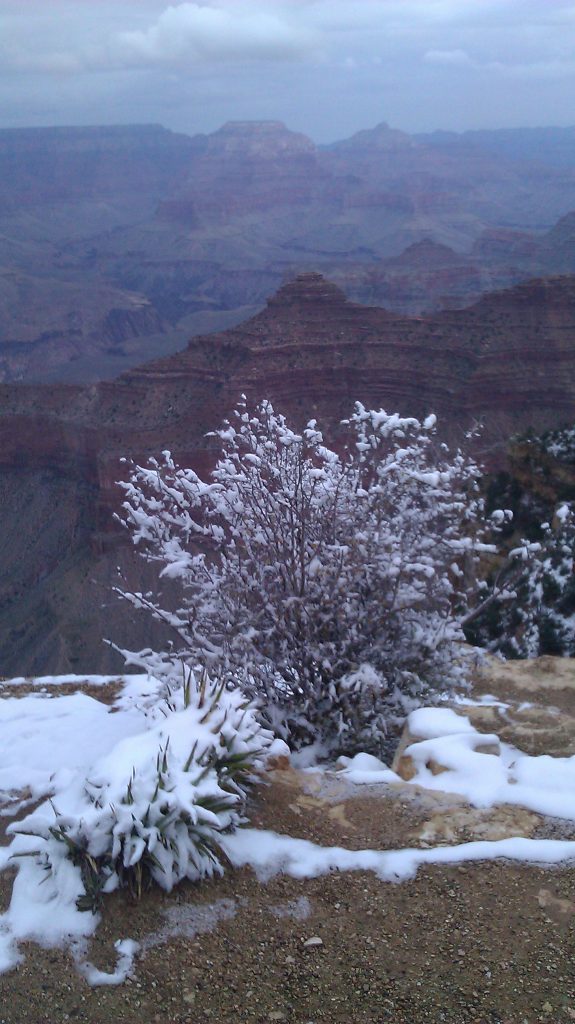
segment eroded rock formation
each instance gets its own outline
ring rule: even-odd
[[[116,380],[89,386],[0,385],[0,481],[4,518],[0,557],[0,672],[39,671],[39,659],[51,670],[112,664],[100,645],[101,635],[110,635],[109,618],[119,615],[95,599],[90,578],[98,580],[107,606],[116,564],[130,559],[112,515],[122,498],[115,482],[127,475],[122,456],[140,459],[170,448],[179,460],[206,474],[215,457],[214,440],[205,437],[230,412],[243,392],[254,402],[266,396],[300,425],[313,416],[337,442],[337,423],[351,411],[355,400],[408,414],[438,413],[443,431],[456,442],[477,419],[485,423],[480,449],[495,466],[511,433],[531,426],[542,428],[573,420],[575,412],[575,278],[565,277],[541,280],[488,296],[469,309],[448,311],[425,317],[409,317],[351,303],[337,287],[317,274],[304,274],[281,288],[262,312],[245,323],[222,333],[195,337],[182,353],[131,370]],[[144,628],[120,613],[123,642],[145,645]]]
[[[141,362],[177,351],[189,336],[239,323],[262,306],[287,277],[314,269],[338,283],[351,299],[414,315],[469,304],[485,293],[535,276],[575,272],[572,212],[575,207],[575,132],[553,128],[542,135],[545,145],[538,152],[533,133],[414,137],[383,124],[323,148],[277,121],[228,123],[211,135],[183,136],[152,125],[0,130],[0,380],[87,381],[108,379]]]

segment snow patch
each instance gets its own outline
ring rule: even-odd
[[[229,899],[221,899],[209,904],[184,904],[171,906],[163,911],[164,923],[160,928],[146,936],[141,943],[141,949],[143,956],[150,949],[164,944],[173,938],[194,938],[198,935],[212,930],[219,922],[233,918],[237,912],[237,901]]]
[[[23,697],[0,700],[0,731],[3,739],[0,748],[0,803],[11,800],[13,793],[27,789],[36,800],[67,786],[76,771],[87,768],[93,761],[112,750],[120,740],[143,731],[145,720],[144,712],[134,707],[121,714],[113,714],[111,708],[84,694],[78,693],[50,698],[43,694],[35,693]]]
[[[477,861],[500,859],[548,866],[575,862],[575,841],[525,839],[520,837],[496,841],[479,841],[461,844],[454,847],[441,847],[429,849],[405,849],[389,851],[365,850],[353,851],[340,847],[322,847],[307,840],[298,839],[264,830],[244,829],[225,839],[225,850],[232,864],[237,867],[252,867],[260,881],[266,881],[278,874],[284,873],[296,878],[310,878],[336,871],[372,871],[382,880],[388,882],[401,882],[414,878],[420,866],[431,864],[457,864]]]
[[[37,693],[0,699],[0,726],[4,740],[0,752],[0,798],[7,813],[17,814],[25,802],[54,794],[58,808],[72,816],[78,808],[78,793],[88,773],[91,785],[106,785],[107,802],[120,803],[121,792],[136,763],[155,754],[159,742],[170,740],[170,753],[178,763],[188,755],[193,738],[210,743],[215,737],[206,723],[193,722],[193,709],[175,711],[165,718],[155,708],[159,691],[157,680],[147,676],[125,677],[116,711],[81,693],[52,697]],[[502,743],[499,754],[480,752],[487,742],[497,749],[498,737],[481,735],[464,716],[444,707],[419,709],[410,716],[409,729],[418,739],[406,749],[416,769],[411,785],[460,794],[476,807],[513,804],[550,816],[575,821],[575,757],[530,756]],[[75,900],[84,893],[80,870],[64,856],[54,859],[51,872],[45,871],[37,854],[44,837],[18,831],[14,822],[10,846],[0,848],[0,870],[17,867],[10,907],[0,918],[0,972],[14,968],[21,959],[18,944],[31,939],[47,946],[64,945],[71,947],[79,968],[91,985],[119,985],[129,976],[138,947],[132,939],[118,940],[118,962],[113,972],[100,971],[86,960],[87,941],[99,922],[98,915],[78,912]],[[497,841],[469,842],[453,847],[383,851],[322,847],[308,841],[248,828],[220,837],[224,851],[234,866],[251,866],[263,881],[281,871],[302,879],[333,871],[370,870],[385,882],[399,882],[413,877],[422,865],[505,859],[521,863],[553,865],[575,863],[575,841],[514,838]],[[211,905],[171,907],[162,928],[141,942],[140,954],[175,935],[196,935],[237,912],[238,902],[224,899]],[[342,774],[352,783],[398,783],[398,777],[378,759],[365,753],[339,761]],[[301,920],[309,910],[303,898],[288,908],[271,908],[273,914],[287,913]],[[54,812],[46,802],[27,821],[54,821]],[[431,760],[445,770],[435,775],[429,767]],[[285,746],[276,744],[271,750],[285,752]],[[22,790],[33,795],[19,801]],[[311,761],[318,750],[308,750]]]
[[[472,733],[476,731],[467,718],[458,714],[449,708],[419,708],[411,713],[408,718],[408,728],[412,736],[424,739],[429,739],[464,733]]]
[[[348,758],[343,756],[338,759],[336,766],[339,770],[338,774],[345,776],[348,781],[358,785],[366,784],[389,783],[399,781],[399,777],[380,760],[374,756],[366,753],[359,753],[352,758]]]
[[[220,779],[213,764],[240,758],[255,769],[261,766],[273,735],[260,728],[242,693],[205,681],[187,691],[188,703],[182,690],[172,693],[169,704],[158,703],[158,681],[143,675],[126,678],[116,711],[81,693],[51,697],[38,693],[0,699],[0,724],[3,740],[0,756],[0,797],[9,813],[17,813],[30,798],[18,801],[17,791],[31,793],[34,799],[51,796],[22,821],[9,824],[10,846],[0,848],[0,868],[17,867],[10,906],[0,917],[0,971],[12,968],[19,961],[18,944],[29,939],[47,946],[80,946],[95,930],[100,916],[77,909],[79,898],[85,904],[86,892],[80,866],[68,858],[68,842],[87,852],[95,861],[109,853],[115,866],[119,858],[127,871],[147,849],[153,852],[151,872],[162,887],[169,889],[182,877],[198,878],[220,869],[217,857],[196,841],[194,828],[205,844],[222,829],[240,822],[243,791],[232,775]],[[109,975],[85,963],[82,970],[91,984],[119,984],[126,978],[136,947],[127,940],[118,946],[120,956],[116,970]],[[118,884],[117,872],[104,861],[99,882],[107,893]]]
[[[270,906],[269,910],[272,915],[278,918],[288,918],[300,921],[306,920],[310,916],[312,909],[310,901],[307,897],[303,896],[294,900],[288,901],[283,904]]]
[[[431,790],[460,794],[474,807],[488,808],[500,804],[519,806],[543,815],[575,821],[575,757],[530,756],[509,745],[501,744],[499,755],[482,751],[481,747],[500,749],[497,735],[479,733],[468,720],[444,708],[421,708],[408,717],[410,734],[423,738],[412,743],[403,753],[413,761],[415,775],[408,784],[419,785]],[[431,770],[431,762],[445,769],[438,774]]]
[[[116,940],[115,947],[118,954],[116,969],[112,972],[106,972],[98,969],[88,961],[82,958],[82,954],[85,950],[85,945],[80,943],[74,951],[74,957],[78,971],[92,987],[107,986],[116,986],[124,983],[131,974],[135,957],[140,948],[138,943],[130,939]]]

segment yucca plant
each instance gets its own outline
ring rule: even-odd
[[[152,881],[168,891],[182,879],[198,880],[221,872],[223,856],[219,839],[221,833],[235,828],[243,819],[246,790],[274,736],[257,722],[255,705],[236,689],[230,689],[203,674],[198,683],[192,671],[186,670],[182,687],[170,691],[164,704],[152,713],[150,730],[122,741],[109,755],[93,766],[89,776],[53,799],[50,818],[40,818],[38,811],[20,824],[19,831],[38,835],[42,842],[38,853],[50,870],[59,857],[68,857],[81,871],[84,893],[77,902],[78,909],[96,911],[104,893],[126,885],[137,898]]]

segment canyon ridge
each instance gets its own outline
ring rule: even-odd
[[[350,302],[338,287],[316,273],[306,273],[280,288],[258,315],[220,333],[194,336],[184,351],[130,370],[114,380],[86,385],[0,384],[0,498],[4,520],[0,546],[0,661],[2,674],[118,670],[121,659],[101,638],[135,649],[154,643],[156,627],[130,610],[113,596],[119,567],[136,587],[146,589],[154,578],[153,568],[136,558],[128,538],[113,519],[123,497],[116,483],[129,473],[123,458],[142,460],[169,448],[178,460],[206,474],[216,458],[214,439],[205,436],[231,411],[242,393],[253,403],[267,396],[300,427],[313,416],[336,445],[339,421],[351,412],[355,401],[405,414],[438,414],[441,433],[452,443],[460,443],[469,428],[483,424],[475,452],[492,468],[503,464],[510,434],[532,428],[539,430],[572,422],[575,399],[575,277],[547,277],[485,296],[470,307],[416,317]]]
[[[230,122],[209,135],[185,136],[154,125],[11,129],[0,130],[0,381],[88,382],[115,377],[131,367],[181,349],[192,335],[213,332],[247,320],[288,280],[307,270],[322,272],[355,301],[415,315],[468,305],[484,294],[542,275],[575,273],[575,127],[411,135],[382,124],[325,147],[277,122]]]

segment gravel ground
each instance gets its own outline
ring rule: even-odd
[[[199,886],[183,885],[170,896],[154,890],[136,904],[123,892],[107,899],[101,925],[88,951],[89,959],[101,970],[113,970],[116,963],[115,941],[129,936],[142,944],[130,979],[122,986],[91,988],[78,971],[70,952],[28,946],[20,967],[0,978],[0,1024],[60,1024],[66,1020],[99,1024],[197,1024],[207,1020],[225,1024],[264,1024],[276,1020],[301,1024],[423,1024],[430,1021],[439,1024],[559,1024],[575,1020],[575,872],[498,862],[422,869],[416,879],[394,886],[365,873],[337,873],[305,881],[279,876],[261,884],[249,870],[230,871],[222,879]],[[251,823],[328,845],[342,844],[352,848],[395,848],[410,844],[431,811],[417,795],[409,799],[399,790],[385,797],[365,790],[353,797],[335,786],[334,792],[303,789],[292,772],[277,772],[253,795]],[[573,839],[573,827],[559,820],[540,820],[536,835]],[[0,905],[8,905],[10,876],[0,874]],[[555,701],[568,714],[573,706],[572,692]]]
[[[575,1020],[575,872],[486,863],[447,868],[427,867],[412,881],[396,885],[383,883],[369,873],[336,874],[303,881],[281,876],[261,885],[249,870],[231,872],[218,881],[197,887],[186,885],[170,896],[152,891],[137,905],[125,894],[116,894],[106,902],[103,920],[88,955],[101,970],[113,970],[116,959],[114,941],[130,936],[143,944],[131,978],[124,986],[90,988],[76,969],[69,953],[29,947],[22,965],[0,979],[0,1024],[56,1024],[65,1020],[103,1024],[113,1020],[134,1024],[193,1024],[208,1019],[223,1024],[263,1024],[267,1021],[413,1024],[420,1022],[516,1024]],[[404,829],[413,827],[420,813],[391,799],[363,799],[349,808],[355,831],[348,845],[399,846]],[[259,825],[296,833],[289,789],[277,782],[263,791],[253,811]],[[300,820],[299,835],[332,844],[337,826],[325,811]],[[306,947],[309,938],[322,941]]]

